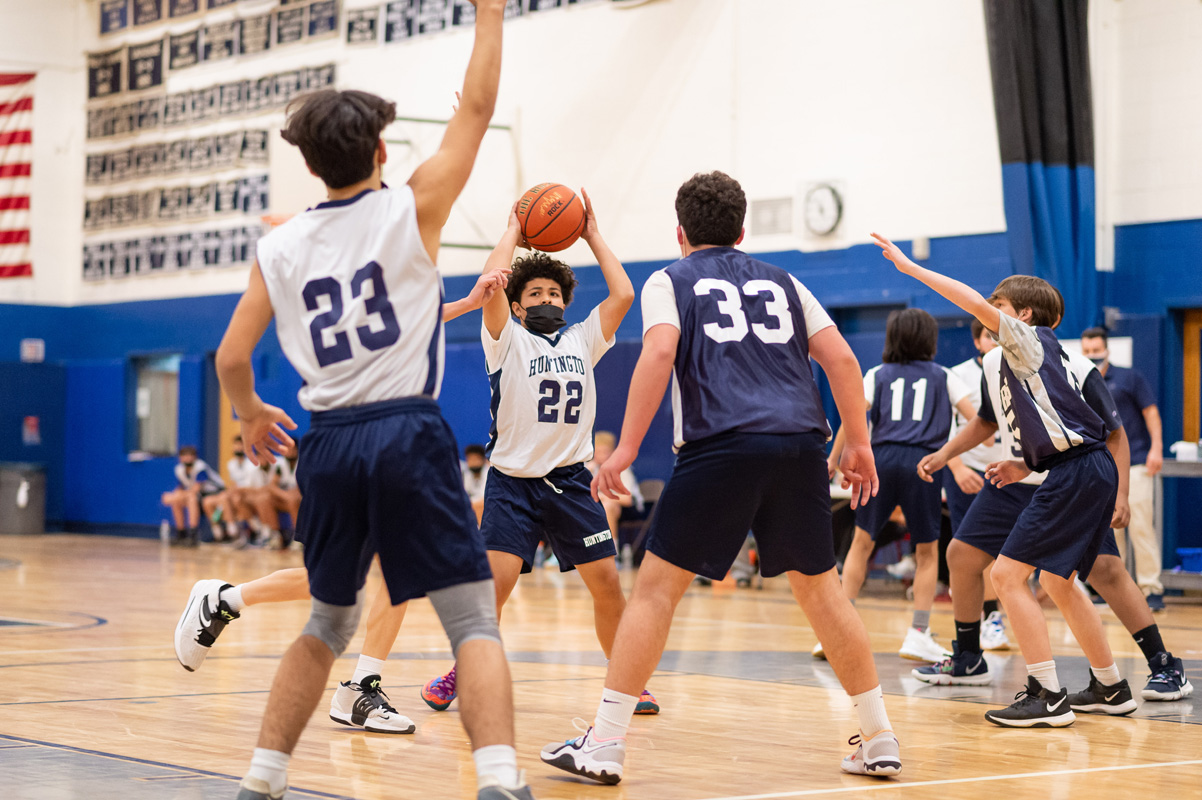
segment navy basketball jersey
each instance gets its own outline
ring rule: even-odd
[[[834,323],[805,287],[787,272],[727,246],[700,250],[652,275],[643,289],[642,303],[645,332],[659,323],[670,323],[681,331],[674,368],[673,401],[676,446],[729,431],[784,434],[812,432],[831,436],[809,359],[809,337]]]
[[[999,410],[1008,422],[1021,448],[1025,462],[1032,470],[1045,471],[1079,451],[1096,449],[1105,445],[1108,426],[1083,398],[1081,380],[1072,368],[1072,361],[1063,349],[1051,328],[1031,326],[1001,313],[997,337],[1003,356],[1000,364],[1002,380]]]
[[[864,379],[865,397],[871,404],[869,417],[872,428],[871,442],[874,446],[887,443],[920,446],[933,450],[937,449],[947,442],[952,422],[953,406],[970,393],[968,387],[949,370],[931,361],[913,361],[905,363],[886,363],[869,370]]]

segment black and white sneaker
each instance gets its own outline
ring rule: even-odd
[[[1005,709],[986,712],[985,719],[999,726],[1021,728],[1046,727],[1067,727],[1075,721],[1075,716],[1069,702],[1066,688],[1054,693],[1043,687],[1035,677],[1029,675],[1027,687],[1015,695],[1015,702]]]
[[[525,781],[525,774],[521,773],[519,779],[521,785],[516,788],[504,787],[496,778],[488,778],[481,780],[478,786],[477,800],[534,800],[532,791]]]
[[[1070,695],[1067,701],[1074,712],[1099,713],[1118,716],[1130,714],[1136,709],[1138,704],[1134,699],[1127,681],[1123,680],[1111,686],[1101,684],[1091,670],[1089,686],[1084,690]]]
[[[622,778],[626,744],[625,739],[598,740],[593,733],[593,728],[589,727],[584,735],[559,743],[549,744],[542,749],[540,756],[543,761],[562,770],[605,784],[617,784]]]
[[[188,603],[177,625],[175,632],[175,652],[180,663],[187,671],[195,671],[202,664],[214,642],[229,622],[239,618],[240,614],[233,611],[219,596],[221,591],[233,585],[215,579],[198,581],[192,588]]]
[[[1143,699],[1153,701],[1174,701],[1189,698],[1193,692],[1193,687],[1184,673],[1184,664],[1180,658],[1171,657],[1166,652],[1158,655],[1162,664],[1153,668],[1153,672],[1141,693]]]
[[[241,782],[236,800],[283,800],[288,787],[277,793],[272,791],[269,785],[265,782],[255,778],[245,777]]]
[[[360,683],[341,682],[333,697],[329,716],[334,721],[348,726],[364,728],[367,732],[393,734],[412,734],[415,730],[415,724],[411,719],[400,714],[391,706],[388,698],[381,688],[381,677],[377,675],[368,675]]]

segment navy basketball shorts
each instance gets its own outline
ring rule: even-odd
[[[303,498],[297,527],[304,531],[304,558],[313,597],[331,605],[353,605],[376,553],[394,605],[454,585],[492,579],[483,541],[463,487],[455,438],[434,401],[420,396],[313,413],[310,429],[301,442],[297,479]]]
[[[523,561],[522,573],[531,572],[538,544],[543,538],[548,542],[559,563],[561,572],[569,571],[580,565],[616,556],[616,549],[603,506],[591,496],[591,473],[582,463],[558,468],[542,478],[518,478],[507,475],[494,467],[489,471],[485,492],[481,529],[487,550],[518,555]]]
[[[835,567],[829,486],[822,434],[766,434],[729,432],[688,443],[681,448],[671,476],[658,503],[648,536],[647,550],[675,566],[713,580],[724,579],[750,531],[754,532],[763,576],[771,577],[790,570],[817,576]]]
[[[965,493],[956,482],[951,469],[944,468],[943,473],[943,485],[953,536],[959,528],[968,510],[974,501],[977,495]],[[984,474],[974,469],[973,471],[984,481]]]
[[[939,541],[942,520],[941,475],[931,483],[924,482],[917,474],[918,461],[935,451],[921,446],[887,443],[872,446],[880,485],[878,494],[855,510],[856,526],[868,532],[874,541],[884,528],[895,508],[900,506],[904,514],[912,545]]]
[[[998,556],[1022,514],[1030,504],[1039,486],[1018,483],[999,488],[987,482],[982,490],[973,497],[970,507],[954,533],[954,538],[978,549],[994,558]]]
[[[1067,579],[1075,572],[1088,575],[1108,536],[1113,537],[1110,527],[1115,505],[1118,481],[1117,468],[1108,450],[1100,447],[1060,463],[1050,469],[1044,482],[1036,491],[1030,503],[1022,513],[1001,551],[1001,555]]]

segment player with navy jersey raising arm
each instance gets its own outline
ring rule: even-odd
[[[825,311],[802,284],[780,268],[759,261],[734,248],[742,239],[747,200],[738,182],[721,172],[695,175],[680,188],[675,202],[682,259],[649,277],[642,294],[644,346],[632,378],[620,443],[593,480],[593,493],[614,497],[627,492],[619,476],[632,464],[671,379],[678,457],[648,536],[647,553],[616,636],[604,690],[593,726],[581,737],[545,746],[541,759],[563,770],[613,785],[622,779],[628,729],[642,689],[660,661],[677,604],[697,574],[722,580],[751,529],[755,531],[764,576],[786,573],[795,596],[827,648],[834,670],[855,704],[860,720],[859,748],[843,760],[842,769],[855,774],[896,775],[901,769],[898,743],[890,728],[865,627],[841,590],[835,560],[825,448],[830,433],[810,363],[811,354],[823,367],[849,432],[841,467],[855,507],[878,489],[865,418],[859,363]]]
[[[1119,498],[1126,499],[1126,479],[1106,443],[1123,436],[1121,424],[1112,406],[1104,419],[1085,400],[1081,383],[1054,332],[1063,304],[1058,291],[1044,280],[1030,276],[1011,276],[1000,283],[989,300],[964,283],[916,265],[885,237],[872,235],[885,256],[904,274],[914,277],[974,316],[998,338],[1001,408],[995,410],[1006,418],[1021,449],[1023,461],[1007,460],[991,464],[985,478],[999,488],[1019,482],[1033,471],[1048,472],[1006,538],[993,569],[993,582],[1009,615],[1028,670],[1028,684],[1009,708],[986,712],[986,720],[1005,727],[1065,727],[1075,720],[1066,688],[1060,686],[1043,611],[1029,589],[1028,580],[1036,569],[1041,570],[1040,581],[1061,611],[1091,665],[1093,675],[1101,685],[1125,688],[1112,654],[1096,608],[1074,584],[1077,573],[1089,574],[1109,532]]]
[[[498,292],[483,307],[482,339],[490,381],[493,423],[486,452],[492,464],[485,490],[481,529],[495,581],[498,611],[505,604],[521,573],[530,572],[540,539],[547,540],[563,571],[577,570],[593,598],[595,631],[607,657],[625,605],[616,565],[616,551],[604,508],[590,493],[591,474],[584,464],[593,458],[593,426],[597,407],[593,367],[613,345],[615,333],[636,295],[622,265],[602,238],[589,195],[582,191],[586,210],[584,238],[596,258],[610,293],[581,323],[564,328],[563,311],[571,302],[576,280],[569,266],[537,251],[516,261],[505,294]],[[509,266],[522,235],[515,205],[507,230],[485,264],[485,272]],[[421,695],[431,708],[445,711],[457,694],[457,669],[430,680]],[[656,700],[640,686],[642,713],[658,713]]]
[[[284,657],[274,681],[255,754],[239,795],[240,800],[278,799],[286,792],[288,759],[324,691],[333,661],[344,651],[357,626],[367,568],[376,553],[393,603],[429,595],[462,666],[463,721],[471,740],[481,799],[531,798],[516,767],[509,672],[497,628],[492,580],[482,541],[460,479],[455,441],[437,406],[442,370],[441,280],[435,265],[443,225],[469,176],[495,105],[501,62],[503,0],[476,0],[475,41],[457,114],[449,122],[438,152],[416,169],[405,187],[385,189],[379,176],[387,154],[380,132],[395,118],[395,104],[363,92],[326,90],[308,95],[290,109],[283,136],[300,149],[310,170],[326,184],[329,200],[277,228],[260,241],[247,292],[240,301],[217,355],[218,376],[241,422],[243,438],[254,458],[272,461],[291,441],[282,428],[295,426],[281,410],[267,405],[255,393],[251,354],[274,315],[282,350],[305,381],[299,400],[313,414],[298,469],[306,567],[313,599],[310,621]]]

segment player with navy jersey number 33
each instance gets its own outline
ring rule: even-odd
[[[501,60],[503,0],[476,0],[475,40],[457,113],[448,124],[438,151],[416,169],[405,187],[386,189],[379,178],[388,153],[379,133],[395,118],[395,105],[365,92],[324,90],[305,96],[290,109],[283,138],[299,147],[309,169],[326,184],[329,200],[277,228],[261,240],[249,287],[236,309],[216,358],[220,381],[241,421],[242,434],[253,458],[272,461],[291,441],[283,429],[296,427],[282,410],[267,405],[256,395],[250,355],[274,315],[282,349],[305,381],[299,400],[312,414],[296,476],[304,498],[298,523],[305,536],[305,562],[313,600],[310,620],[282,661],[274,681],[255,754],[238,800],[276,800],[285,794],[289,756],[322,695],[334,660],[344,651],[357,626],[368,564],[376,552],[393,604],[429,595],[460,662],[463,721],[472,744],[481,799],[496,800],[532,797],[516,767],[509,672],[497,627],[492,582],[482,540],[461,482],[455,441],[436,404],[442,373],[441,281],[435,265],[443,225],[469,176],[496,102]]]
[[[841,466],[855,506],[878,490],[864,414],[860,365],[824,310],[802,284],[779,268],[754,259],[734,248],[742,239],[747,200],[738,182],[721,172],[696,175],[680,188],[676,201],[681,260],[652,275],[642,293],[644,345],[631,382],[620,443],[593,480],[593,494],[615,497],[626,492],[619,475],[632,464],[671,379],[678,458],[648,535],[647,553],[619,627],[595,723],[583,736],[546,746],[540,755],[546,763],[603,783],[616,784],[623,776],[627,732],[642,689],[661,658],[675,608],[696,574],[719,580],[727,573],[751,528],[755,530],[764,576],[786,573],[795,596],[830,653],[837,676],[852,698],[860,718],[859,747],[841,763],[847,773],[893,776],[901,770],[898,743],[889,725],[865,627],[841,590],[835,565],[825,444],[830,435],[810,363],[811,355],[823,366],[849,431]]]

